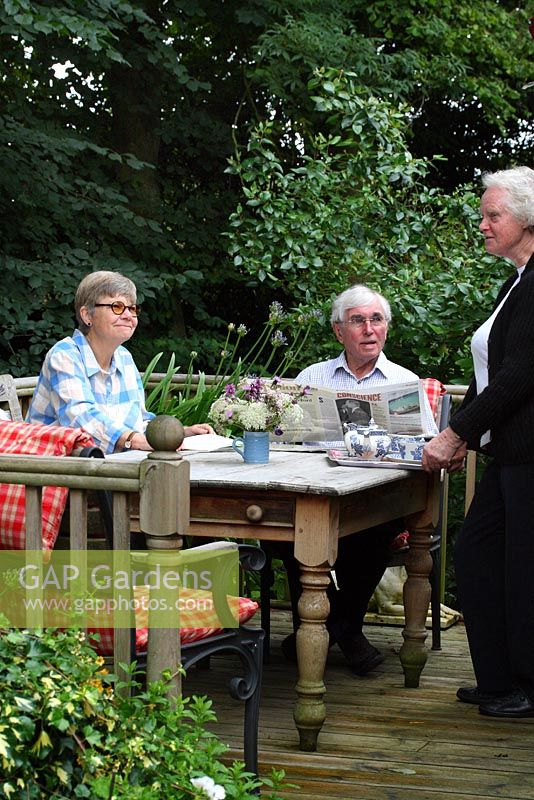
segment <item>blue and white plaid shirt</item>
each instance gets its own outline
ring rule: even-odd
[[[108,372],[101,368],[86,338],[79,330],[75,330],[72,337],[68,337],[55,344],[46,355],[27,416],[28,422],[84,428],[106,454],[112,453],[120,436],[127,431],[144,432],[148,421],[155,416],[146,411],[141,377],[128,350],[121,345],[116,349]]]
[[[349,370],[344,350],[337,358],[313,364],[301,371],[294,379],[296,383],[313,387],[325,387],[333,390],[362,391],[381,384],[396,384],[419,379],[417,375],[409,370],[388,360],[382,351],[379,356],[373,370],[367,375],[359,379]],[[424,415],[425,433],[434,434],[438,432],[435,420],[427,397],[424,392]],[[328,447],[338,447],[343,446],[343,442],[328,442],[323,444]]]

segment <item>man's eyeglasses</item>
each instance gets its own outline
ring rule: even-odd
[[[132,316],[137,317],[141,311],[141,306],[136,304],[132,305],[127,305],[120,301],[115,301],[111,303],[95,303],[95,307],[109,307],[115,315],[119,316],[123,314],[126,309],[128,309],[132,315]]]
[[[362,328],[368,321],[374,328],[382,325],[386,322],[384,315],[376,313],[368,317],[361,315],[354,315],[345,320],[337,324],[346,324],[356,328]]]

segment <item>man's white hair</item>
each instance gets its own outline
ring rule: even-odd
[[[332,307],[330,320],[331,324],[343,322],[345,313],[349,308],[358,307],[366,307],[371,305],[378,301],[382,306],[384,315],[388,323],[391,321],[391,310],[389,302],[379,293],[362,284],[356,284],[347,289],[337,296],[333,302]]]

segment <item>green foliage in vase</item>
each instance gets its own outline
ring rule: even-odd
[[[246,326],[230,323],[227,328],[227,336],[219,356],[219,361],[214,374],[208,376],[203,372],[194,373],[194,363],[198,353],[192,352],[186,374],[178,376],[180,367],[175,365],[175,356],[171,353],[166,373],[157,375],[154,371],[163,354],[157,354],[149,364],[142,380],[147,394],[146,402],[147,409],[157,414],[169,414],[180,419],[184,425],[191,425],[208,420],[211,407],[216,400],[223,395],[227,384],[237,385],[241,378],[252,375],[281,378],[297,364],[312,332],[321,319],[319,311],[286,313],[279,302],[275,301],[269,306],[269,315],[260,334],[247,350],[243,346],[244,339],[248,332]]]
[[[205,800],[206,796],[191,780],[207,776],[219,787],[218,796],[246,800],[257,797],[256,790],[262,787],[262,797],[279,800],[278,788],[282,788],[283,773],[274,771],[264,782],[245,772],[242,762],[223,764],[221,760],[228,748],[205,727],[215,721],[211,701],[205,697],[182,698],[176,701],[167,699],[165,681],[155,683],[131,696],[119,692],[103,666],[103,661],[88,644],[83,633],[74,630],[29,632],[0,627],[0,794],[9,800],[65,800],[77,798],[113,800]]]

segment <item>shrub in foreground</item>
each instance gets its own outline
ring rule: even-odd
[[[240,800],[257,797],[254,791],[261,787],[263,797],[279,800],[278,789],[284,773],[273,773],[271,780],[259,781],[245,771],[241,761],[226,765],[220,760],[228,748],[204,727],[216,718],[207,697],[182,698],[176,702],[167,699],[165,681],[142,688],[138,685],[135,696],[122,696],[103,666],[103,659],[96,654],[80,631],[22,631],[0,627],[0,795],[11,800],[90,798],[141,800],[221,800],[225,797]]]

